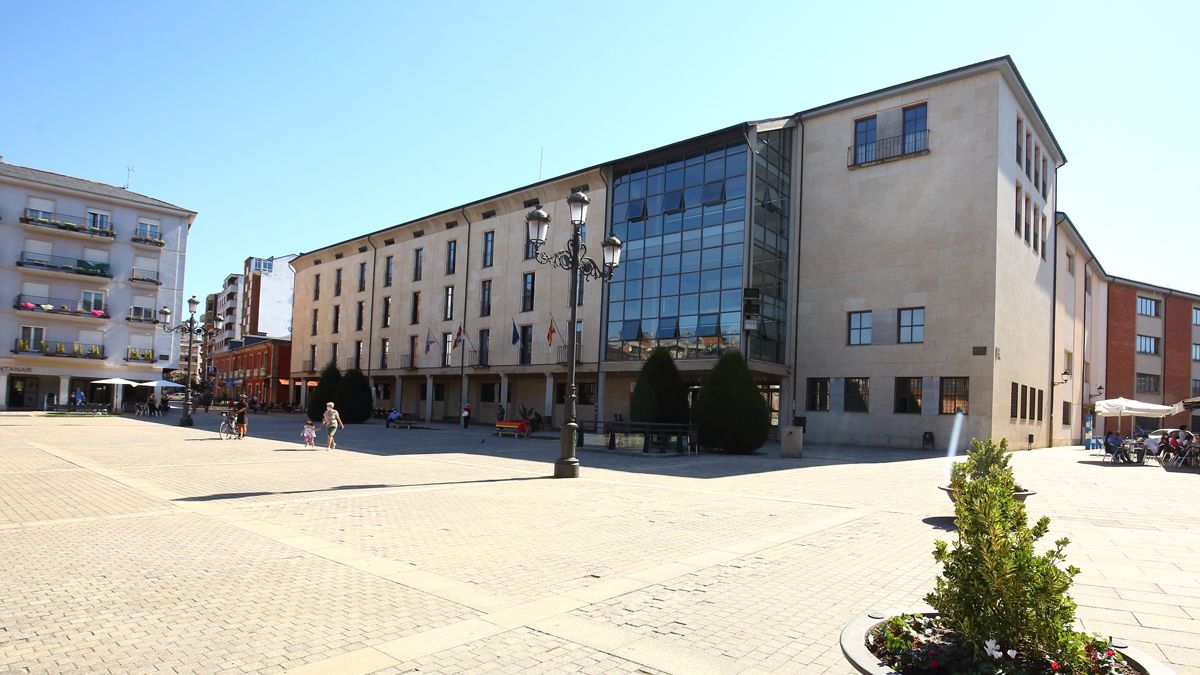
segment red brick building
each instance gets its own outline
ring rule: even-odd
[[[248,338],[244,346],[214,356],[212,365],[216,368],[214,395],[218,398],[231,398],[244,393],[249,397],[255,397],[264,404],[287,403],[289,399],[288,381],[290,366],[291,344],[289,340]]]
[[[1119,277],[1112,277],[1108,292],[1105,398],[1125,397],[1170,406],[1191,396],[1200,396],[1200,296]],[[1160,420],[1138,420],[1147,431],[1155,428],[1188,425],[1190,429],[1200,428],[1200,414],[1192,418],[1190,410]],[[1105,430],[1117,429],[1117,419],[1108,418]],[[1128,433],[1131,423],[1125,422],[1124,431]]]

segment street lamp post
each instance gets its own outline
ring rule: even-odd
[[[611,280],[615,269],[619,264],[622,244],[618,238],[611,235],[602,242],[602,265],[586,256],[587,249],[581,237],[590,200],[583,192],[575,191],[568,198],[572,231],[566,249],[553,253],[544,253],[539,249],[546,243],[551,219],[548,213],[539,207],[528,214],[526,218],[528,240],[532,244],[539,263],[553,265],[571,273],[568,336],[568,382],[566,395],[567,419],[561,428],[560,457],[555,464],[554,478],[579,477],[579,462],[576,456],[576,445],[578,430],[577,415],[576,356],[577,348],[576,339],[577,305],[579,286],[585,280]]]
[[[200,301],[194,295],[187,301],[190,317],[176,326],[169,326],[171,311],[168,307],[164,306],[160,311],[162,330],[168,333],[188,334],[188,352],[185,379],[186,380],[184,410],[178,424],[179,426],[190,427],[195,424],[191,416],[192,410],[192,389],[191,385],[192,373],[192,364],[195,336],[203,336],[206,332],[201,322],[197,322],[195,315]]]

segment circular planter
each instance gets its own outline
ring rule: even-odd
[[[856,672],[868,675],[895,675],[895,671],[885,664],[868,649],[866,640],[870,630],[888,617],[904,613],[919,613],[929,616],[936,616],[938,612],[930,611],[927,607],[903,610],[891,610],[881,613],[870,613],[861,615],[845,626],[840,637],[840,646],[845,657]],[[1119,639],[1113,639],[1112,648],[1121,654],[1127,662],[1144,675],[1176,675],[1174,670],[1141,650],[1124,645]]]
[[[1023,502],[1030,496],[1035,495],[1037,491],[1027,490],[1021,491],[1013,491],[1013,497],[1017,500]],[[948,496],[952,503],[956,501],[956,491],[952,488],[948,486],[938,486],[940,490],[944,491]]]

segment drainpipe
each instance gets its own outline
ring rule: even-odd
[[[799,157],[799,168],[796,186],[796,254],[794,258],[796,262],[795,277],[793,284],[795,291],[795,305],[792,309],[793,319],[792,324],[789,329],[790,338],[793,348],[792,352],[791,377],[792,382],[791,409],[792,420],[788,424],[794,423],[795,413],[798,409],[797,401],[798,393],[798,333],[799,319],[798,312],[800,292],[800,268],[802,219],[804,172],[804,161],[805,157],[804,148],[806,132],[801,115],[796,115],[796,119],[799,130],[799,142],[793,146]]]

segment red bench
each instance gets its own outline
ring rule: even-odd
[[[514,438],[518,436],[524,437],[528,437],[528,424],[523,420],[518,421],[497,421],[495,425],[495,431],[498,436],[502,436],[506,434],[512,434]]]

